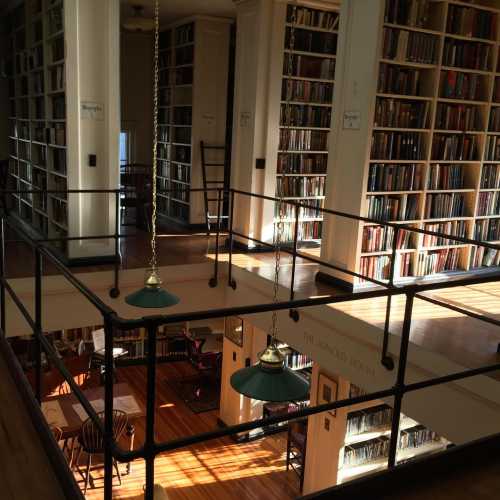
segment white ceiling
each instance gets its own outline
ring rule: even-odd
[[[227,17],[234,17],[236,10],[233,0],[160,0],[160,16],[162,23],[167,23],[178,19],[196,14],[203,15],[209,15]],[[122,17],[127,17],[133,14],[132,5],[140,5],[144,6],[144,14],[152,17],[153,11],[154,0],[121,0],[122,6]]]

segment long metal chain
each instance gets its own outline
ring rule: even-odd
[[[281,251],[285,214],[283,199],[284,199],[284,183],[290,167],[290,156],[287,154],[286,159],[285,168],[282,172],[282,180],[277,191],[278,201],[278,211],[279,219],[275,225],[274,229],[275,249],[275,268],[273,298],[273,303],[277,303],[279,294],[279,280],[281,264]],[[288,135],[292,124],[292,115],[291,94],[287,89],[293,75],[293,68],[295,40],[295,27],[297,20],[297,6],[295,3],[292,8],[291,23],[289,34],[289,40],[287,56],[288,56],[288,65],[287,70],[288,82],[286,88],[284,122],[285,120],[285,129]],[[273,343],[275,342],[277,333],[277,312],[273,310],[272,317],[271,335]]]
[[[153,96],[153,146],[152,185],[152,216],[151,254],[150,267],[155,269],[157,264],[156,245],[156,230],[157,208],[157,157],[158,135],[158,94],[159,72],[159,0],[155,0],[155,4],[154,21],[155,25],[154,38],[154,63]]]

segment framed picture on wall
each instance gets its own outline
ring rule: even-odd
[[[318,380],[318,389],[317,402],[320,406],[322,404],[330,403],[337,400],[338,385],[336,381],[333,380],[324,374],[320,373]],[[336,416],[336,410],[332,410],[332,411],[327,412],[334,417]]]
[[[238,317],[227,317],[225,323],[225,337],[238,346],[243,348],[243,320]]]

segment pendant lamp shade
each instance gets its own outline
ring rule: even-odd
[[[142,308],[159,308],[172,306],[179,303],[180,299],[175,295],[162,288],[162,282],[158,275],[156,269],[151,269],[146,277],[145,286],[141,289],[128,295],[125,299],[126,303],[130,305]]]
[[[284,366],[284,358],[278,348],[272,345],[261,353],[259,363],[253,366],[240,369],[231,376],[230,382],[233,389],[247,397],[258,400],[274,402],[301,401],[307,399],[309,391],[309,385],[306,380],[293,371]]]

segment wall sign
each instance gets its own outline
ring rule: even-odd
[[[81,118],[84,119],[102,121],[104,120],[104,105],[101,103],[90,102],[86,102],[82,101],[81,104]]]
[[[359,111],[346,111],[344,112],[343,121],[343,127],[344,129],[348,129],[359,130],[360,128],[360,119],[361,119]]]

